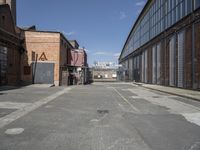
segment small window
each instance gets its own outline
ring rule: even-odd
[[[2,21],[5,21],[5,16],[2,16]]]

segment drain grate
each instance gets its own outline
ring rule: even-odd
[[[96,111],[100,114],[108,114],[109,112],[109,110],[98,110]]]

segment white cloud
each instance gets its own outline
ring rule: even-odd
[[[122,20],[126,18],[127,18],[127,16],[125,12],[121,11],[120,12],[120,20]]]
[[[118,58],[120,55],[120,53],[114,53],[113,56]]]
[[[86,49],[85,50],[84,48],[85,52],[90,53],[90,50]]]
[[[141,13],[142,9],[138,9],[136,14],[139,15]]]
[[[102,51],[97,51],[99,52],[96,52],[92,55],[110,55],[110,53]]]
[[[118,58],[120,55],[120,53],[115,53],[104,51],[99,51],[92,54],[95,55],[100,55],[107,56],[114,57]]]
[[[144,6],[145,5],[145,1],[139,1],[141,2],[137,2],[136,5],[137,6]]]
[[[64,34],[68,35],[66,36],[71,36],[76,34],[76,32],[72,31]]]

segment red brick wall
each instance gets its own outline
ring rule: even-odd
[[[61,75],[60,68],[60,34],[58,33],[53,33],[39,32],[25,31],[25,38],[26,36],[25,44],[25,48],[27,51],[28,52],[24,54],[22,62],[22,80],[28,82],[32,82],[32,71],[30,75],[24,75],[24,66],[27,65],[31,66],[33,60],[32,59],[33,56],[32,55],[34,51],[35,55],[38,55],[38,61],[55,63],[54,74],[54,82],[57,82],[55,83],[57,86],[60,80],[60,73]],[[40,56],[44,53],[47,59],[46,61],[39,60]],[[28,61],[28,65],[27,63]]]
[[[1,28],[13,34],[15,34],[15,29],[14,24],[10,10],[9,5],[0,5],[0,28]]]
[[[186,27],[185,46],[185,72],[184,79],[185,83],[183,84],[185,84],[185,88],[192,88],[192,28],[191,26],[187,28]]]
[[[195,69],[195,83],[196,87],[200,89],[200,23],[196,23],[195,26],[195,67],[194,65]]]
[[[80,49],[72,49],[70,52],[70,53],[68,57],[69,63],[71,66],[75,66],[73,65],[78,66],[84,66],[85,65],[85,61],[88,61],[86,59],[84,50]]]
[[[20,54],[17,47],[8,47],[8,61],[7,76],[8,84],[11,85],[15,85],[19,83],[20,79]]]

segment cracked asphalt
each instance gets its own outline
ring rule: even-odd
[[[200,150],[200,102],[194,101],[176,96],[154,91],[140,87],[124,83],[98,83],[84,86],[64,87],[40,88],[34,87],[9,90],[0,91],[0,150]]]

